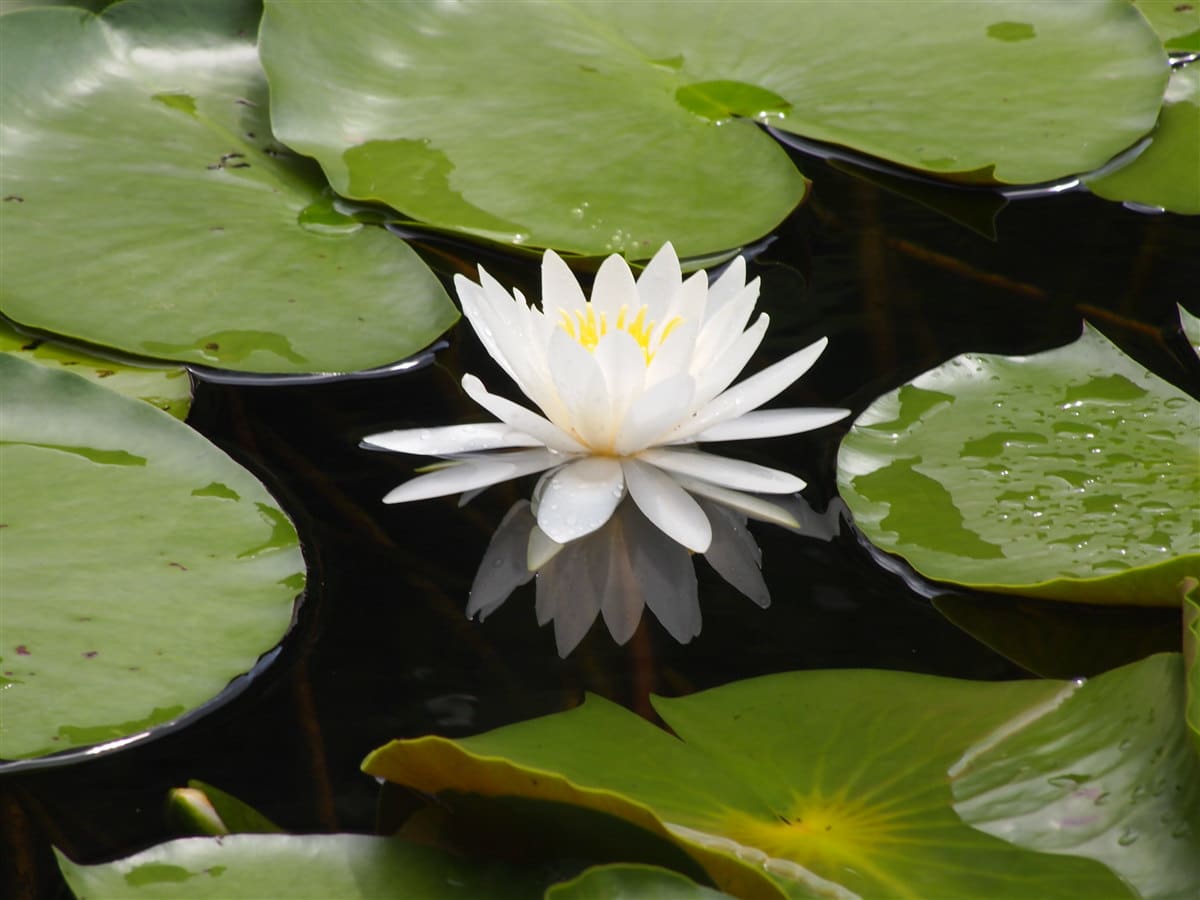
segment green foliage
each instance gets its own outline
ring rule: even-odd
[[[157,409],[107,390],[73,374],[0,354],[3,517],[0,546],[4,561],[3,719],[0,723],[0,759],[26,758],[129,737],[173,720],[215,696],[279,640],[290,624],[294,598],[304,585],[304,567],[292,525],[259,482],[194,431]]]
[[[1196,509],[1177,500],[1200,494],[1200,468],[1195,451],[1195,428],[1200,402],[1140,367],[1091,328],[1074,344],[1033,356],[1016,358],[975,354],[962,355],[876,400],[856,421],[838,453],[838,485],[859,527],[875,545],[900,555],[928,578],[979,588],[1064,600],[1141,605],[1176,605],[1179,579],[1200,572]]]

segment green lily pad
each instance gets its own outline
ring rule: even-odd
[[[878,547],[900,555],[927,578],[995,591],[1063,600],[1139,605],[1177,605],[1177,585],[1184,576],[1200,573],[1196,506],[1179,500],[1200,495],[1200,461],[1194,445],[1200,402],[1142,368],[1089,327],[1078,341],[1031,357],[964,354],[877,399],[857,419],[838,452],[838,485],[859,529]]]
[[[1168,49],[1186,51],[1200,50],[1200,6],[1190,0],[1133,0],[1135,6],[1145,17]]]
[[[1127,165],[1101,176],[1084,178],[1086,185],[1093,193],[1110,200],[1136,203],[1182,214],[1200,214],[1200,65],[1194,64],[1177,69],[1171,74],[1159,122],[1147,148]]]
[[[438,280],[406,244],[382,230],[334,212],[319,170],[284,149],[270,133],[266,83],[256,54],[257,5],[239,0],[179,4],[170,0],[128,0],[97,16],[69,7],[22,10],[0,18],[0,106],[7,131],[0,149],[0,238],[6,251],[0,311],[19,324],[141,355],[254,372],[325,372],[368,368],[404,358],[430,342],[457,317]]]
[[[1126,0],[1098,2],[846,3],[713,2],[703,6],[663,2],[391,3],[294,3],[266,0],[260,52],[272,86],[272,120],[282,141],[319,161],[335,190],[350,197],[382,201],[423,222],[499,241],[645,259],[667,238],[686,256],[744,244],[772,229],[804,197],[805,183],[782,150],[754,122],[859,150],[900,164],[964,181],[1039,182],[1097,168],[1153,128],[1168,75],[1160,40]]]
[[[47,366],[64,368],[125,396],[141,399],[181,420],[186,419],[191,404],[191,386],[189,377],[183,367],[141,366],[95,356],[66,345],[22,334],[0,321],[0,352],[16,355],[28,361]]]
[[[287,632],[295,599],[304,584],[304,566],[292,524],[257,480],[189,427],[144,403],[118,395],[73,374],[0,353],[0,415],[5,423],[0,452],[3,521],[0,528],[0,553],[4,561],[3,645],[0,649],[0,689],[3,699],[0,759],[25,759],[79,747],[138,739],[220,694],[234,677],[249,670]]]
[[[577,709],[457,741],[435,737],[393,742],[368,756],[365,771],[423,791],[540,797],[658,822],[695,856],[695,847],[758,864],[789,896],[1030,898],[1150,896],[1168,882],[1188,876],[1200,861],[1200,762],[1187,752],[1185,730],[1177,703],[1183,695],[1180,656],[1165,653],[1086,682],[975,683],[904,673],[869,671],[802,672],[753,679],[653,705],[678,738],[596,696]],[[1108,807],[1087,823],[1090,844],[1021,837],[1017,844],[986,833],[1003,802],[1020,804],[1026,821],[1061,816],[1063,801],[1078,791]],[[719,889],[746,897],[752,884],[734,890],[711,858],[702,861]],[[1039,776],[1010,786],[996,775],[1007,770]],[[960,819],[956,804],[980,818],[978,829]],[[1121,841],[1128,827],[1138,827],[1141,841]],[[1059,818],[1068,836],[1082,834],[1081,827]]]
[[[387,897],[440,898],[480,897],[525,900],[539,895],[540,881],[521,869],[497,864],[476,863],[435,848],[417,846],[386,837],[347,834],[313,835],[234,834],[218,838],[185,838],[162,844],[116,862],[80,866],[58,852],[58,865],[75,896],[95,900],[185,898],[189,900],[256,900],[285,897],[294,900],[350,900]]]
[[[1187,676],[1187,700],[1186,717],[1194,747],[1200,755],[1200,579],[1186,579],[1180,590],[1184,593],[1183,612],[1183,622],[1184,630],[1183,653]]]
[[[699,885],[684,876],[669,870],[653,866],[629,864],[615,864],[590,868],[573,880],[552,886],[545,894],[546,900],[644,900],[651,897],[661,900],[716,900],[730,897],[730,895]]]
[[[1200,358],[1200,317],[1193,315],[1181,306],[1177,306],[1181,327],[1188,341],[1196,355]]]

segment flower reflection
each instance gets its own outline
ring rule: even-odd
[[[685,644],[701,632],[701,618],[696,577],[690,553],[651,523],[636,504],[627,497],[603,526],[582,538],[565,545],[552,541],[539,529],[531,502],[522,500],[511,507],[491,539],[472,586],[466,615],[484,620],[507,599],[516,588],[536,577],[535,609],[539,626],[553,621],[557,652],[565,658],[587,633],[599,613],[616,643],[623,644],[633,635],[647,607],[674,638]],[[748,530],[746,516],[703,498],[698,500],[712,527],[712,539],[704,557],[721,577],[760,607],[769,606],[769,593],[761,573],[762,552]],[[776,518],[793,520],[796,529],[822,539],[830,539],[838,530],[838,508],[831,508],[825,516],[816,515],[798,499],[778,511]]]
[[[450,462],[394,488],[383,500],[390,504],[474,490],[541,471],[534,514],[540,532],[559,545],[571,544],[603,527],[627,495],[645,518],[673,541],[704,554],[713,540],[714,521],[700,502],[705,498],[753,517],[792,524],[756,494],[788,495],[805,487],[803,481],[790,473],[696,449],[700,443],[795,434],[837,421],[849,412],[841,409],[758,409],[807,372],[826,346],[824,338],[730,387],[761,342],[769,320],[764,312],[747,328],[758,296],[759,279],[746,283],[744,259],[737,257],[711,286],[703,270],[684,280],[674,249],[666,243],[636,280],[624,259],[614,254],[601,263],[589,300],[565,263],[551,250],[542,259],[542,308],[528,304],[518,290],[511,294],[480,268],[480,284],[457,275],[455,282],[464,313],[487,350],[543,415],[489,392],[475,375],[463,376],[464,391],[500,421],[489,423],[393,431],[365,437],[366,447],[442,457]]]

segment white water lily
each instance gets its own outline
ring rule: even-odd
[[[705,553],[712,539],[712,524],[695,497],[708,498],[750,516],[793,525],[776,506],[750,494],[792,494],[805,483],[790,473],[696,449],[700,443],[793,434],[827,425],[846,416],[849,410],[812,408],[758,409],[806,373],[827,345],[823,338],[730,388],[761,342],[769,320],[764,312],[747,328],[758,297],[759,279],[746,283],[744,258],[737,257],[711,286],[703,270],[684,279],[673,247],[666,243],[636,280],[622,256],[612,255],[600,265],[589,300],[566,264],[551,250],[543,255],[541,308],[528,304],[519,291],[508,292],[481,267],[479,284],[457,275],[455,283],[464,313],[487,350],[541,413],[489,392],[478,378],[467,373],[461,382],[468,395],[500,421],[491,423],[402,430],[369,435],[363,442],[367,447],[447,458],[452,463],[417,477],[386,494],[383,502],[396,503],[476,490],[527,474],[546,472],[535,491],[537,528],[556,544],[565,545],[603,527],[626,494],[654,526],[689,550]]]

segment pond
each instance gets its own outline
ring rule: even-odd
[[[283,642],[212,701],[127,745],[0,762],[0,895],[71,898],[52,847],[79,865],[107,862],[200,830],[166,805],[169,793],[195,779],[236,796],[290,834],[388,833],[414,812],[418,837],[530,872],[538,890],[593,864],[630,859],[661,864],[731,892],[743,873],[702,862],[670,863],[678,849],[617,830],[602,803],[517,787],[477,761],[502,756],[486,734],[468,761],[449,754],[429,764],[455,771],[444,797],[432,774],[388,785],[362,770],[365,756],[397,739],[463,739],[574,709],[578,731],[538,733],[520,771],[546,772],[542,754],[562,733],[585,769],[626,753],[622,766],[659,777],[689,798],[705,767],[670,769],[651,738],[610,753],[603,734],[604,699],[692,743],[687,697],[781,673],[843,672],[790,704],[794,681],[769,681],[746,701],[747,723],[776,720],[788,746],[819,745],[817,769],[851,751],[876,764],[898,746],[905,761],[929,752],[939,789],[984,756],[1000,770],[1012,759],[988,756],[1005,738],[1094,684],[1122,726],[1150,700],[1099,676],[1148,659],[1130,680],[1162,665],[1182,690],[1180,606],[1069,596],[1069,602],[924,576],[868,527],[869,504],[847,489],[843,442],[878,399],[963,354],[1030,358],[1080,341],[1085,324],[1180,395],[1200,399],[1200,360],[1181,327],[1180,308],[1198,315],[1200,221],[1102,199],[1074,183],[1013,194],[934,181],[819,143],[778,135],[790,160],[813,182],[805,201],[765,237],[741,249],[771,326],[745,374],[759,371],[824,336],[830,343],[817,361],[774,405],[846,408],[848,417],[813,431],[729,446],[730,455],[801,476],[797,529],[751,521],[770,602],[762,609],[694,555],[702,624],[682,643],[648,610],[623,644],[598,616],[576,647],[561,648],[552,625],[538,625],[534,582],[519,587],[482,622],[465,615],[475,576],[507,511],[533,491],[536,475],[496,484],[460,506],[455,496],[386,505],[382,498],[429,460],[362,448],[368,434],[488,420],[459,385],[467,372],[510,399],[523,400],[464,318],[405,366],[344,376],[271,377],[193,365],[187,424],[260,480],[297,527],[308,579]],[[541,256],[400,222],[387,239],[407,242],[453,297],[455,275],[476,279],[480,265],[507,288],[540,297]],[[1184,854],[1200,823],[1200,785],[1182,726],[1152,752],[1175,762],[1144,777],[1166,797],[1154,812]],[[857,865],[891,840],[879,822],[831,807],[826,830],[858,827],[860,843],[802,850],[744,827],[720,833],[823,873]],[[1114,877],[1080,852],[1066,857],[1086,867],[989,880],[987,896],[1032,896],[1052,883],[1057,897],[1090,891]],[[1186,896],[1188,871],[1159,880],[1113,865],[1134,896]],[[957,815],[996,837],[1030,809],[989,821],[970,785],[955,795]],[[958,682],[878,682],[862,669],[1011,686],[957,700]],[[1081,797],[1093,777],[1057,758],[1051,774]],[[755,742],[753,725],[739,738],[739,711],[712,760]],[[845,896],[804,871],[791,896]],[[425,751],[451,754],[450,743],[401,747],[404,765],[420,769]],[[816,728],[791,724],[796,708],[830,704]],[[925,488],[913,500],[914,519],[936,515],[938,494]],[[972,856],[960,881],[937,882],[949,896],[987,868]],[[595,786],[660,810],[617,777]],[[968,740],[958,733],[955,710],[986,723]],[[1198,499],[1191,493],[1161,501],[1185,517]],[[517,795],[533,804],[488,807],[488,794]],[[1139,833],[1127,821],[1108,829],[1124,847]],[[715,253],[700,260],[715,278],[730,258]],[[575,262],[586,289],[600,259]],[[567,801],[598,817],[572,819],[558,807]],[[625,807],[612,816],[654,830]],[[198,639],[190,650],[198,660],[215,650]],[[670,833],[704,843],[686,823]],[[25,329],[27,351],[47,333]],[[1012,508],[1038,510],[1032,495]],[[1194,406],[1181,419],[1200,429]],[[372,775],[394,764],[379,756]]]

